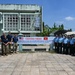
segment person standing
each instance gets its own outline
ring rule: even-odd
[[[67,36],[68,40],[67,46],[68,50],[68,54],[70,54],[70,36],[69,35]]]
[[[9,47],[9,53],[11,53],[11,49],[12,41],[12,36],[10,32],[8,32],[7,38],[9,42],[8,49]]]
[[[68,48],[69,40],[67,36],[65,36],[63,43],[63,54],[68,54],[69,53]]]
[[[72,34],[70,37],[70,55],[73,55],[74,49],[74,40]]]
[[[58,45],[58,50],[59,52],[57,53],[62,53],[62,49],[64,37],[61,35],[59,36]]]
[[[18,38],[16,34],[15,34],[13,38],[13,52],[17,53],[15,52],[17,52],[17,48],[18,44],[17,45]]]
[[[75,57],[75,38],[73,38],[74,42],[73,49],[73,54]]]
[[[4,32],[1,36],[1,45],[2,55],[4,55],[3,43],[5,39],[5,35],[6,36]]]
[[[55,48],[55,52],[58,52],[58,35],[56,35],[53,41],[54,43]]]
[[[6,39],[6,35],[3,36],[4,38],[2,42],[3,48],[3,55],[7,55],[8,53],[8,45],[9,43],[7,37]]]

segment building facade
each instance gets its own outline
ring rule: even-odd
[[[9,31],[13,34],[17,33],[15,34],[21,33],[25,35],[23,36],[29,36],[27,37],[32,36],[36,36],[36,34],[42,32],[43,31],[42,18],[42,7],[41,7],[37,5],[29,5],[15,4],[0,4],[0,34],[2,34],[2,32],[8,33]]]

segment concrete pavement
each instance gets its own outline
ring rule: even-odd
[[[37,52],[33,53],[20,53],[14,54],[16,53],[6,56],[1,56],[0,54],[0,75],[75,75],[75,57],[73,56],[61,54],[54,54],[56,53],[52,54],[47,52]]]

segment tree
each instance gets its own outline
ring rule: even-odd
[[[53,28],[57,28],[55,22],[53,26],[55,27]]]
[[[44,21],[43,23],[43,32],[44,30]]]
[[[64,25],[62,24],[57,27],[56,24],[57,23],[54,23],[52,28],[50,27],[48,27],[50,26],[46,24],[45,26],[45,23],[43,21],[43,32],[42,32],[36,35],[39,36],[49,36],[50,34],[51,33],[58,30],[64,30]]]
[[[59,24],[59,29],[61,27]]]
[[[59,30],[64,30],[64,25],[62,24],[60,25],[59,26]]]
[[[62,31],[64,29],[64,25],[62,23],[61,27]]]
[[[68,31],[72,31],[72,29],[68,29]]]

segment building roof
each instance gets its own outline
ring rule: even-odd
[[[71,31],[69,32],[64,33],[67,35],[75,35],[75,31]]]
[[[59,30],[55,32],[54,35],[58,35],[66,33],[68,30]]]
[[[29,4],[31,5],[18,4],[0,4],[0,10],[40,10],[41,7],[38,5],[33,5]]]

